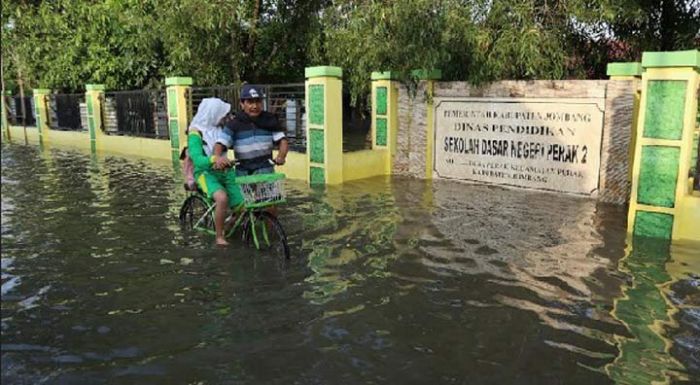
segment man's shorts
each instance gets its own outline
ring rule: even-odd
[[[196,176],[196,180],[197,184],[207,197],[213,200],[214,193],[220,190],[226,190],[229,200],[229,206],[233,208],[243,202],[243,197],[239,187],[235,181],[235,174],[231,169],[226,171],[204,171]]]

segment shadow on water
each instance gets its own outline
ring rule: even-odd
[[[2,145],[2,383],[111,384],[376,383],[505,384],[608,384],[693,383],[700,373],[699,343],[700,303],[698,245],[659,245],[643,241],[625,252],[625,209],[579,198],[441,181],[432,183],[406,178],[375,178],[332,187],[312,188],[301,182],[287,180],[288,204],[280,213],[291,244],[293,259],[287,265],[238,244],[224,250],[214,248],[209,237],[182,232],[175,219],[184,196],[178,173],[169,162],[90,156],[81,153]]]

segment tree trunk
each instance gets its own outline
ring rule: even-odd
[[[661,4],[661,13],[659,25],[660,39],[660,51],[672,51],[674,48],[674,34],[676,21],[675,0],[663,0]]]
[[[260,11],[261,5],[262,0],[255,0],[254,10],[250,21],[251,27],[250,33],[248,37],[248,46],[246,51],[247,55],[253,63],[253,72],[257,78],[259,71],[257,63],[254,60],[255,56],[254,54],[256,42],[257,30],[257,26],[260,15]]]

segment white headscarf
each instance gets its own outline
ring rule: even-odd
[[[204,150],[207,156],[213,155],[214,146],[222,127],[216,126],[219,122],[231,109],[231,105],[218,98],[204,98],[198,106],[197,112],[190,123],[189,129],[193,128],[199,130],[202,134],[204,142]]]

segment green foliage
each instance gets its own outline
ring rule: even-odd
[[[108,89],[128,89],[160,86],[165,76],[192,76],[197,85],[235,84],[244,81],[264,83],[302,81],[304,68],[315,65],[335,65],[343,68],[345,85],[355,100],[365,104],[371,71],[397,71],[408,84],[413,84],[409,76],[413,69],[441,68],[444,80],[466,80],[477,84],[498,79],[546,79],[603,77],[608,61],[640,60],[642,50],[669,50],[697,48],[700,8],[692,6],[694,0],[673,0],[662,2],[646,0],[223,0],[215,1],[185,0],[16,0],[2,2],[2,65],[5,84],[13,89],[20,78],[27,88],[37,87],[79,92],[86,83],[104,83]]]
[[[87,83],[104,83],[107,89],[128,89],[159,86],[166,76],[192,76],[198,85],[233,84],[243,80],[253,82],[275,82],[298,81],[302,79],[306,60],[307,35],[317,26],[316,15],[322,4],[321,0],[230,0],[211,2],[191,0],[98,0],[87,2],[75,0],[55,0],[51,1],[2,1],[3,31],[2,53],[4,75],[10,89],[14,87],[15,80],[20,76],[28,88],[37,87],[78,91]]]
[[[160,60],[157,48],[158,41],[154,20],[154,1],[107,1],[91,3],[67,0],[37,2],[33,4],[18,2],[3,2],[3,41],[3,57],[7,63],[6,77],[12,78],[14,73],[22,77],[29,87],[37,87],[70,90],[81,89],[85,83],[103,83],[110,89],[130,88],[142,86],[153,76],[157,74]]]
[[[646,0],[494,0],[424,0],[380,1],[336,0],[322,12],[321,32],[313,43],[311,64],[337,65],[344,69],[345,85],[356,99],[369,93],[369,74],[373,71],[393,70],[401,74],[410,86],[410,69],[431,68],[443,69],[443,80],[466,80],[476,84],[503,79],[548,79],[605,77],[605,65],[612,60],[639,60],[644,49],[686,49],[697,43],[700,10],[691,6],[693,0],[677,0],[664,3],[675,11],[666,13],[666,18],[660,16],[659,3]],[[664,46],[662,36],[673,35],[672,44]],[[643,23],[647,19],[666,20],[666,23]]]
[[[562,39],[569,25],[561,19],[567,15],[553,15],[554,11],[544,14],[540,5],[533,1],[505,0],[494,2],[469,2],[453,0],[434,1],[430,0],[406,0],[401,2],[361,1],[336,1],[323,13],[323,34],[315,41],[314,62],[342,66],[347,87],[355,97],[367,94],[370,71],[389,70],[399,72],[406,81],[411,70],[423,68],[442,68],[445,80],[468,80],[475,83],[501,79],[561,78],[565,73],[566,44]]]
[[[671,0],[663,1],[641,0],[624,0],[619,5],[618,12],[611,23],[611,30],[619,39],[629,45],[624,53],[629,58],[639,59],[641,51],[666,51],[696,49],[700,48],[700,5],[697,0]]]

